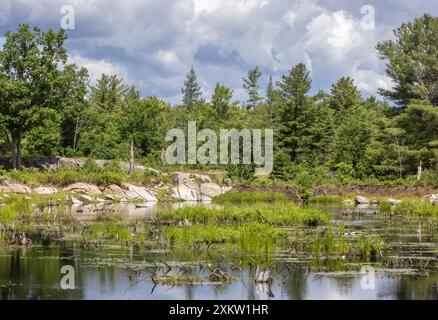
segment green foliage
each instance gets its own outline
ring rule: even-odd
[[[238,224],[254,222],[266,223],[277,226],[292,225],[301,225],[309,227],[313,227],[329,223],[329,215],[319,210],[311,208],[303,208],[291,203],[281,201],[277,201],[274,208],[271,204],[267,204],[262,202],[254,203],[252,208],[244,208],[240,206],[227,205],[223,208],[185,207],[178,209],[166,211],[158,214],[159,220],[170,221],[176,223],[187,220],[194,223],[215,224],[225,225],[238,223]]]
[[[429,14],[425,14],[421,17],[416,19],[412,22],[404,23],[398,28],[394,29],[395,40],[389,40],[378,43],[377,48],[380,54],[381,58],[387,61],[386,68],[386,73],[392,80],[395,84],[392,90],[380,90],[381,94],[393,100],[402,107],[406,106],[414,99],[426,99],[434,106],[438,106],[438,94],[436,73],[438,73],[438,18]]]

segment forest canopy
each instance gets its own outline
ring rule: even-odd
[[[134,157],[143,161],[164,165],[162,157],[166,144],[164,139],[166,131],[172,128],[186,128],[188,121],[196,121],[198,129],[243,128],[274,128],[274,178],[285,179],[296,178],[301,171],[317,170],[360,179],[371,177],[397,179],[416,174],[418,165],[431,172],[436,172],[438,153],[438,18],[427,14],[410,22],[405,23],[394,30],[394,39],[376,44],[376,50],[386,65],[386,74],[394,83],[392,90],[379,89],[379,93],[385,100],[362,96],[353,79],[346,75],[332,84],[330,92],[321,91],[311,95],[312,81],[308,66],[302,63],[293,64],[278,80],[263,74],[257,65],[242,78],[242,87],[247,91],[248,101],[241,102],[233,100],[233,90],[222,83],[216,83],[212,96],[204,100],[195,69],[191,67],[182,85],[182,102],[178,105],[169,105],[156,96],[143,97],[136,88],[115,75],[103,75],[92,85],[87,69],[68,63],[68,53],[65,44],[67,37],[64,31],[42,30],[22,23],[15,32],[6,32],[4,45],[0,52],[0,152],[3,157],[10,157],[12,168],[20,168],[22,156],[60,156],[126,160]],[[261,76],[270,79],[265,89],[259,86]]]

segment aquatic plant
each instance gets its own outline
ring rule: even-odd
[[[195,223],[206,223],[231,224],[253,222],[261,222],[277,226],[281,226],[297,224],[312,227],[329,223],[329,215],[323,211],[313,208],[301,207],[292,203],[277,203],[274,205],[261,203],[250,207],[226,206],[222,208],[208,208],[200,206],[192,207],[184,207],[159,213],[156,216],[161,220],[176,223],[187,221]]]
[[[425,217],[429,217],[438,218],[438,206],[433,205],[427,201],[423,203],[416,202],[412,201],[405,201],[400,204],[394,207],[394,212],[405,216]]]

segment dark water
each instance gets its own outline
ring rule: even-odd
[[[343,260],[321,261],[297,257],[287,252],[278,252],[275,256],[276,266],[271,284],[254,284],[255,268],[245,264],[239,269],[233,268],[232,257],[209,260],[157,251],[144,251],[136,248],[104,247],[83,248],[68,243],[46,246],[35,245],[27,248],[0,248],[0,287],[2,299],[438,299],[438,279],[436,251],[438,241],[435,228],[420,224],[407,224],[400,221],[392,221],[370,213],[360,218],[341,215],[339,207],[323,206],[323,209],[332,213],[334,222],[352,226],[357,230],[382,235],[393,249],[390,255],[384,257],[387,264],[376,266],[374,273],[374,287],[370,286],[370,275],[361,270],[363,264]],[[162,284],[155,285],[151,278],[154,271],[156,275],[167,275],[183,274],[192,277],[190,282]],[[61,267],[68,264],[74,268],[74,289],[62,289]],[[233,280],[228,283],[212,283],[208,276],[216,266],[230,274]],[[136,208],[132,206],[124,210],[125,217],[134,218],[156,213],[157,208]],[[82,218],[92,217],[93,210],[85,210],[81,208]],[[170,272],[162,261],[171,266]]]

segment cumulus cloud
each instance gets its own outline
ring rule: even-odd
[[[392,85],[385,76],[383,63],[378,58],[374,45],[379,41],[392,37],[391,29],[426,12],[438,15],[438,5],[430,1],[422,0],[414,2],[406,0],[368,1],[375,9],[376,26],[374,30],[363,30],[360,25],[362,4],[337,0],[167,0],[106,0],[72,0],[68,3],[75,8],[76,30],[68,30],[67,46],[71,54],[71,61],[88,68],[94,80],[102,73],[114,73],[140,88],[143,95],[156,95],[171,103],[178,103],[181,99],[180,89],[187,71],[194,65],[205,97],[209,98],[217,81],[233,88],[235,98],[245,102],[247,98],[242,88],[241,78],[246,75],[247,70],[258,65],[263,73],[261,86],[262,92],[270,74],[276,80],[295,64],[302,62],[307,64],[312,73],[314,92],[320,89],[329,90],[332,83],[342,76],[349,76],[354,78],[360,90],[366,95],[376,94],[377,88],[387,88]],[[66,1],[58,0],[2,0],[0,11],[0,31],[15,30],[19,23],[28,23],[46,28],[59,28],[62,15],[59,11]]]

